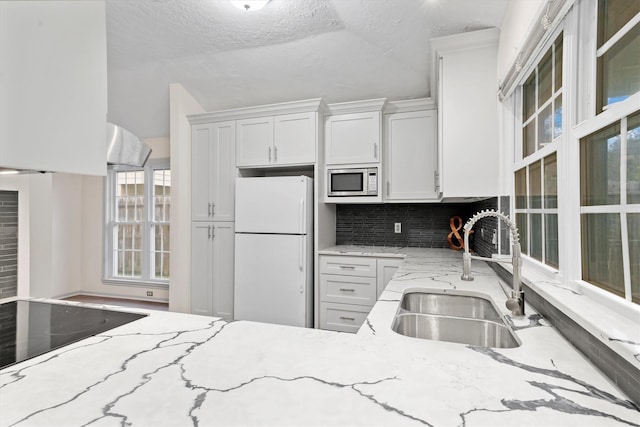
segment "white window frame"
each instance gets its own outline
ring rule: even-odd
[[[522,254],[523,260],[548,275],[556,275],[562,268],[564,260],[563,253],[563,238],[559,225],[558,236],[558,268],[549,265],[544,262],[546,258],[545,214],[554,214],[558,215],[558,224],[562,224],[563,218],[560,206],[562,197],[560,164],[562,153],[562,147],[566,145],[568,129],[568,112],[572,110],[567,105],[567,93],[571,94],[571,90],[567,88],[568,84],[567,67],[568,55],[571,51],[565,32],[565,25],[563,21],[549,34],[537,55],[527,69],[523,70],[515,91],[511,95],[513,100],[512,105],[515,120],[513,150],[514,155],[511,172],[511,193],[510,207],[511,217],[516,221],[516,214],[527,214],[527,230],[519,230],[521,235],[526,233],[527,243],[530,248],[531,238],[531,214],[538,214],[542,215],[542,261],[531,257],[529,248],[526,248],[527,254]],[[524,84],[532,73],[537,73],[536,69],[544,56],[555,42],[562,32],[563,58],[562,62],[563,72],[563,80],[561,88],[558,92],[562,98],[562,130],[560,135],[531,154],[523,158],[523,136],[524,125],[523,90]],[[515,173],[523,168],[527,168],[526,177],[527,199],[529,199],[530,191],[529,166],[542,161],[541,172],[541,208],[535,208],[516,208],[515,183]],[[544,208],[544,159],[554,153],[556,154],[557,170],[557,208]],[[557,95],[555,89],[555,73],[552,71],[552,96],[540,107],[536,106],[536,112],[526,121],[529,122],[553,101]],[[538,126],[535,126],[536,142],[537,138]],[[552,63],[555,63],[555,58],[552,54]],[[536,84],[536,95],[539,88]]]
[[[154,223],[166,223],[154,221],[153,214],[154,205],[150,202],[153,198],[153,185],[146,185],[154,182],[154,171],[163,169],[170,170],[170,159],[149,159],[143,168],[139,167],[119,165],[109,166],[105,180],[104,191],[104,221],[103,244],[104,251],[103,262],[103,282],[119,285],[168,288],[170,279],[159,279],[152,277],[152,261],[153,243],[152,228]],[[145,200],[145,219],[141,222],[143,229],[142,258],[142,276],[138,278],[129,278],[114,275],[114,261],[113,257],[114,251],[113,231],[116,208],[115,200],[116,182],[116,172],[122,171],[144,171],[145,192],[144,196]]]

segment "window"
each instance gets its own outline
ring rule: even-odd
[[[129,282],[168,283],[169,273],[171,178],[168,161],[149,161],[144,169],[125,167],[109,167],[105,195],[106,199],[105,204],[107,208],[105,235],[105,280]]]
[[[562,67],[563,39],[561,33],[548,50],[525,82],[522,88],[522,158],[529,156],[560,137],[562,133]]]
[[[559,264],[558,243],[558,215],[557,192],[557,157],[555,152],[515,172],[515,213],[516,223],[521,235],[522,253],[531,257],[552,267],[557,268]]]
[[[640,303],[640,111],[626,117],[580,140],[580,180],[582,279],[634,302]]]
[[[522,160],[516,162],[515,181],[515,219],[521,238],[522,253],[554,268],[559,267],[558,238],[557,167],[557,145],[562,136],[563,116],[562,104],[563,86],[562,56],[563,52],[563,36],[561,32],[543,55],[521,87],[522,137],[521,152],[519,156]]]
[[[598,4],[597,43],[597,90],[596,115],[612,104],[623,100],[640,90],[640,1],[616,0],[599,0]]]

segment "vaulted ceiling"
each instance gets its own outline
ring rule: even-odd
[[[396,99],[430,96],[431,53],[428,41],[432,38],[492,27],[500,27],[509,0],[272,0],[264,9],[254,12],[245,12],[235,8],[226,0],[106,0],[108,60],[109,121],[124,127],[143,138],[169,136],[169,83],[181,83],[207,111],[320,97],[328,103],[380,97]]]

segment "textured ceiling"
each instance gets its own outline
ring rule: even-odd
[[[207,111],[320,97],[329,103],[378,97],[397,99],[430,96],[430,55],[429,42],[431,38],[491,27],[500,27],[509,0],[273,0],[260,12],[244,12],[235,8],[226,0],[106,0],[109,92],[109,121],[124,127],[143,138],[169,135],[169,83],[181,83]]]

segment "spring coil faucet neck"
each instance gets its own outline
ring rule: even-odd
[[[521,250],[518,231],[516,226],[512,220],[505,214],[494,210],[484,210],[477,213],[468,220],[464,227],[464,239],[463,272],[461,279],[467,281],[475,280],[471,273],[471,259],[477,259],[492,262],[509,262],[492,258],[476,256],[472,256],[469,251],[469,234],[475,223],[481,219],[488,217],[495,217],[500,219],[507,224],[510,230],[512,246],[512,257],[511,262],[513,266],[513,275],[512,296],[506,301],[506,307],[511,311],[513,315],[520,316],[524,315],[524,293],[521,289],[521,268],[522,264],[521,255]]]

